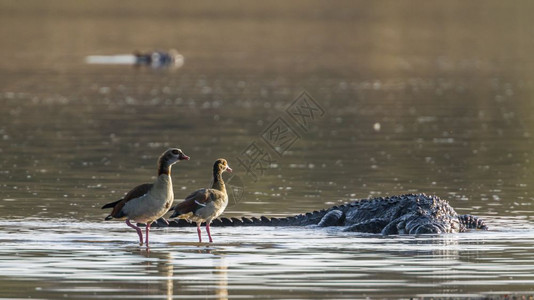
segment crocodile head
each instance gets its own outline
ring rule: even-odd
[[[457,217],[452,215],[446,215],[432,216],[419,212],[417,212],[412,214],[406,215],[401,218],[394,221],[389,224],[383,229],[382,234],[429,234],[452,233],[461,231],[461,226]]]
[[[406,224],[406,228],[408,233],[413,234],[430,234],[449,233],[460,232],[460,224],[457,217],[449,216],[445,216],[442,218],[435,219],[428,216],[420,216],[413,221]]]

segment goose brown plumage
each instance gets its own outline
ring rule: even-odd
[[[137,223],[146,223],[146,245],[149,246],[149,237],[150,225],[156,220],[164,215],[169,209],[172,203],[174,197],[172,183],[170,174],[172,165],[181,160],[189,160],[190,158],[179,149],[175,148],[170,148],[161,155],[158,160],[158,176],[156,180],[153,184],[143,184],[136,187],[131,190],[121,199],[104,205],[102,209],[109,208],[113,208],[111,214],[106,217],[105,220],[117,219],[126,220],[126,224],[137,231],[139,237],[140,245],[144,244],[141,228],[131,223],[130,221]]]
[[[209,242],[213,242],[210,231],[210,225],[211,221],[221,215],[228,203],[228,197],[224,182],[221,174],[225,171],[233,172],[225,159],[217,159],[214,164],[213,169],[213,182],[211,188],[203,188],[196,191],[187,196],[184,201],[175,206],[171,218],[177,217],[192,222],[196,222],[199,242],[202,242],[200,225],[205,221],[206,231],[209,238]]]

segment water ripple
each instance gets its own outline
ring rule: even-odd
[[[278,291],[290,289],[289,295],[294,298],[309,297],[311,291],[318,299],[332,294],[355,295],[362,293],[378,297],[406,295],[437,296],[453,288],[461,296],[482,295],[488,288],[505,293],[510,285],[528,287],[534,286],[534,259],[530,257],[534,249],[533,225],[503,220],[498,221],[512,229],[505,231],[475,232],[437,236],[400,236],[384,237],[377,235],[347,233],[332,229],[292,228],[247,228],[246,232],[238,228],[217,228],[214,233],[216,242],[210,245],[196,243],[196,235],[193,228],[179,229],[155,229],[152,234],[153,242],[150,251],[136,244],[136,234],[120,222],[108,223],[73,222],[69,220],[29,220],[0,221],[0,267],[5,275],[0,288],[22,281],[35,286],[35,296],[55,297],[65,294],[78,297],[119,298],[142,294],[141,298],[150,298],[149,294],[169,295],[188,298],[204,295],[215,298],[227,294],[246,296],[249,290],[276,295]],[[428,294],[430,288],[436,293]]]

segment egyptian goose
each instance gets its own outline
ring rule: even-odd
[[[174,148],[170,148],[161,155],[158,160],[158,176],[156,180],[153,184],[143,184],[136,187],[126,194],[123,198],[111,203],[105,204],[101,209],[113,208],[111,214],[104,219],[106,220],[117,219],[126,220],[126,224],[130,227],[136,230],[139,236],[140,245],[144,244],[141,228],[129,222],[132,221],[139,223],[146,223],[146,245],[148,248],[149,242],[149,232],[151,223],[164,215],[170,209],[174,197],[172,183],[170,174],[172,165],[181,160],[189,160],[189,157],[183,153],[180,149]]]
[[[206,230],[209,238],[209,242],[213,242],[210,232],[210,225],[211,221],[221,215],[228,203],[228,197],[222,175],[224,171],[232,172],[232,170],[225,159],[219,159],[215,161],[213,169],[213,183],[211,188],[205,188],[195,191],[185,198],[185,200],[174,207],[174,212],[171,216],[171,218],[177,217],[191,222],[196,222],[199,242],[202,242],[200,224],[205,222]]]

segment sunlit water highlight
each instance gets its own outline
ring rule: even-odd
[[[390,298],[427,296],[464,297],[533,295],[534,291],[532,258],[534,215],[534,79],[533,1],[472,0],[468,1],[290,1],[247,2],[231,0],[212,2],[140,1],[109,1],[27,0],[0,2],[0,108],[0,298],[260,298]],[[154,180],[156,159],[167,147],[180,146],[192,159],[174,166],[172,175],[176,199],[183,199],[190,191],[210,185],[212,162],[221,156],[228,159],[237,177],[227,180],[243,192],[233,196],[224,216],[285,216],[319,209],[361,198],[416,192],[431,193],[448,200],[459,214],[469,213],[483,218],[492,230],[437,236],[382,236],[341,232],[335,228],[213,228],[215,244],[198,244],[194,228],[153,229],[150,251],[138,246],[136,234],[122,222],[102,222],[108,212],[99,207],[117,199],[135,185]],[[179,68],[156,68],[118,64],[126,61],[116,55],[174,48],[183,54],[186,63]],[[305,131],[285,111],[305,89],[326,112]],[[285,118],[301,137],[281,155],[267,145],[261,134],[278,118]],[[237,161],[254,141],[277,160],[255,180]],[[109,64],[86,64],[85,57],[102,54]]]
[[[277,228],[261,227],[239,228],[213,228],[215,244],[197,243],[194,228],[153,229],[151,247],[138,246],[135,232],[118,222],[92,223],[69,220],[28,220],[0,221],[0,267],[2,271],[2,288],[8,297],[24,297],[30,294],[45,298],[155,298],[205,298],[226,299],[229,294],[233,297],[254,298],[253,294],[270,295],[286,298],[322,298],[334,295],[338,298],[370,297],[435,296],[451,295],[480,297],[506,294],[512,284],[516,293],[530,293],[534,282],[534,229],[532,225],[513,219],[502,218],[492,221],[494,227],[505,228],[486,232],[477,231],[460,234],[385,237],[379,235],[342,232],[337,228]],[[16,289],[21,284],[26,285],[24,289]]]

